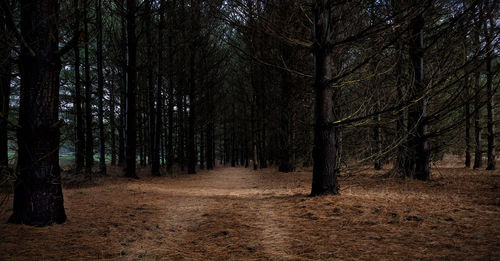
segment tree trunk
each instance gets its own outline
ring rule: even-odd
[[[258,166],[257,159],[257,152],[256,131],[256,97],[255,90],[256,88],[254,86],[254,93],[251,106],[251,139],[252,143],[251,146],[253,162],[253,170],[257,170]],[[255,85],[254,81],[252,80],[252,85],[256,86]],[[251,75],[252,79],[254,79],[253,78]]]
[[[181,79],[181,84],[178,85],[179,89],[176,91],[179,93],[177,99],[177,103],[178,111],[177,109],[178,117],[178,137],[177,137],[179,141],[178,144],[178,158],[180,166],[180,171],[184,171],[184,138],[184,101],[182,92],[183,82]],[[183,77],[182,73],[179,77]]]
[[[206,134],[206,164],[207,170],[212,170],[214,167],[215,157],[214,148],[213,144],[214,144],[213,138],[214,128],[214,104],[213,97],[212,86],[207,86],[206,90],[207,92],[207,111],[208,117],[207,115]]]
[[[155,132],[156,128],[155,127],[156,116],[155,115],[156,110],[155,107],[155,90],[153,70],[154,66],[148,65],[147,68],[148,81],[147,88],[147,104],[148,110],[147,117],[148,125],[147,123],[149,141],[148,152],[148,162],[151,166],[151,173],[153,176],[157,175],[158,171],[153,172],[152,160],[154,152]],[[147,16],[143,19],[146,19],[145,34],[146,32],[146,53],[148,63],[153,63],[153,50],[151,18],[152,15],[151,10],[152,0],[149,0],[144,2]],[[158,44],[162,44],[159,41]]]
[[[189,74],[189,112],[188,125],[189,123],[188,132],[187,146],[188,160],[188,174],[196,174],[196,169],[197,157],[195,147],[195,132],[196,112],[195,108],[196,100],[195,93],[196,95],[196,85],[195,64],[196,54],[195,49],[196,49],[195,45],[191,46]]]
[[[482,128],[480,123],[481,115],[481,95],[480,76],[480,72],[475,72],[474,75],[475,82],[474,83],[475,88],[474,109],[474,137],[475,147],[474,160],[473,169],[477,169],[482,167],[482,157],[481,138],[481,134]]]
[[[287,73],[282,73],[281,94],[280,119],[280,142],[279,146],[280,150],[280,164],[278,170],[285,173],[293,171],[294,167],[291,161],[290,156],[291,147],[290,140],[290,119],[289,115],[290,111],[290,87],[292,83],[288,80],[291,76]],[[285,58],[288,55],[284,55]]]
[[[78,174],[82,170],[84,166],[85,154],[85,131],[83,117],[81,95],[81,89],[80,66],[80,49],[78,45],[75,45],[74,50],[75,61],[74,65],[75,81],[75,97],[74,102],[76,122],[75,127],[76,138],[75,145],[75,168]],[[80,19],[79,15],[76,15],[74,30],[75,28],[75,34],[80,34]],[[79,0],[74,0],[75,9],[75,13],[79,12]]]
[[[144,123],[143,119],[143,115],[142,111],[144,102],[143,101],[143,97],[140,91],[138,97],[139,101],[139,105],[137,115],[138,115],[137,124],[139,135],[137,135],[139,145],[137,149],[139,150],[139,165],[141,166],[145,166],[146,164],[144,155],[145,151],[144,152],[145,136],[147,132],[148,131],[144,129],[147,127],[143,127]]]
[[[410,34],[411,32],[409,48],[410,59],[414,70],[414,79],[413,92],[420,100],[414,105],[410,106],[409,126],[415,126],[414,132],[415,134],[411,139],[411,143],[414,147],[410,146],[409,148],[415,151],[415,164],[413,177],[420,180],[430,180],[430,169],[429,165],[430,161],[430,153],[427,139],[427,130],[428,126],[427,117],[427,97],[421,97],[425,95],[424,72],[424,52],[423,37],[424,19],[421,11],[417,16],[412,19],[410,23]]]
[[[98,118],[99,140],[99,170],[100,174],[105,175],[106,173],[105,150],[104,120],[104,113],[103,90],[104,86],[103,67],[103,50],[102,17],[102,7],[101,0],[97,0],[96,3],[97,29],[97,63],[98,85]]]
[[[397,145],[396,154],[396,161],[394,164],[393,170],[397,173],[403,176],[408,176],[406,165],[409,157],[408,153],[407,140],[408,139],[407,130],[405,123],[405,119],[406,109],[401,109],[396,111],[396,117],[395,132]],[[405,91],[405,85],[402,80],[404,76],[403,75],[404,46],[402,37],[403,36],[401,27],[396,27],[394,33],[396,38],[395,43],[395,64],[394,75],[396,79],[396,83],[395,86],[398,100],[402,103],[406,100]],[[403,1],[391,1],[392,8],[395,19],[395,23],[398,24],[402,23],[400,16],[403,9]]]
[[[2,39],[0,42],[0,107],[0,169],[5,166],[8,166],[8,121],[9,109],[10,93],[11,71],[11,63],[9,62],[11,49],[10,48],[9,41],[6,39]],[[0,35],[4,36],[8,36],[7,24],[3,15],[0,15]],[[2,173],[0,170],[0,181],[2,178]]]
[[[92,89],[91,91],[92,85],[90,75],[89,50],[88,12],[88,3],[86,0],[84,3],[84,27],[85,57],[84,61],[85,79],[85,107],[86,141],[85,152],[86,170],[85,170],[87,178],[90,179],[92,174],[92,168],[94,163],[93,138],[92,115]]]
[[[137,71],[136,66],[136,55],[137,43],[135,31],[135,17],[137,5],[136,0],[127,0],[126,4],[127,14],[127,69],[126,92],[126,116],[125,125],[126,129],[125,138],[125,155],[124,176],[132,178],[137,178],[136,169],[136,138],[137,134],[136,123],[136,98],[137,86],[136,75]]]
[[[152,124],[155,130],[150,132],[150,139],[152,139],[152,161],[151,174],[154,176],[160,176],[159,166],[160,167],[160,153],[161,140],[160,142],[162,127],[162,109],[163,101],[161,93],[162,88],[163,64],[163,34],[164,14],[165,0],[160,0],[160,19],[158,27],[158,64],[156,98],[156,111],[154,112],[156,116],[154,124]],[[150,115],[151,119],[153,117]]]
[[[236,165],[236,155],[235,149],[236,151],[235,145],[236,141],[234,140],[236,139],[235,135],[235,106],[233,101],[232,105],[231,122],[231,167],[235,167]]]
[[[212,170],[214,167],[213,139],[213,125],[212,120],[209,116],[209,123],[207,124],[206,141],[206,162],[207,170]]]
[[[118,159],[118,163],[123,166],[125,165],[125,149],[126,111],[126,105],[127,67],[127,48],[126,25],[126,17],[124,14],[121,18],[121,56],[123,60],[121,60],[121,72],[120,70],[122,80],[120,86],[120,110],[119,135],[119,144]],[[119,3],[123,11],[125,9],[124,4],[124,0],[120,0]]]
[[[470,119],[470,102],[469,104],[470,93],[469,89],[470,89],[469,85],[468,76],[465,76],[465,87],[464,85],[466,98],[465,105],[465,157],[465,166],[470,169],[471,163],[471,156],[470,149],[471,151],[470,138],[470,130],[471,126]]]
[[[381,123],[381,115],[382,114],[378,113],[374,116],[374,121],[375,123],[373,127],[373,142],[374,164],[374,169],[376,170],[380,170],[383,168],[382,155],[382,146]],[[374,85],[374,90],[376,93],[375,110],[377,113],[380,109],[380,97],[379,88],[377,88],[378,87]],[[376,74],[376,71],[372,72]],[[377,81],[376,79],[373,81]]]
[[[59,156],[60,128],[63,122],[58,120],[59,97],[59,76],[61,68],[60,58],[57,53],[58,49],[58,35],[57,22],[59,6],[57,1],[45,0],[22,0],[21,5],[21,32],[26,42],[31,43],[35,56],[30,55],[25,46],[21,45],[20,63],[21,83],[21,90],[19,114],[18,145],[18,174],[15,187],[13,213],[8,222],[39,226],[49,225],[53,223],[63,223],[66,219],[60,177]]]
[[[205,167],[205,133],[202,126],[200,133],[200,169],[204,169]]]
[[[314,0],[313,5],[313,16],[314,20],[313,27],[315,45],[313,49],[314,63],[314,89],[315,93],[314,128],[313,169],[313,176],[311,196],[330,194],[339,194],[339,187],[337,177],[340,168],[337,166],[336,133],[330,123],[334,121],[334,116],[333,112],[334,108],[333,91],[331,87],[331,82],[333,70],[333,55],[332,50],[327,47],[333,40],[332,30],[333,20],[330,0]]]
[[[486,170],[496,170],[495,135],[495,131],[494,127],[495,122],[494,115],[494,107],[495,109],[494,101],[495,91],[492,84],[493,80],[492,61],[493,61],[491,45],[492,36],[494,33],[494,28],[495,26],[491,12],[492,6],[488,7],[489,13],[489,19],[490,26],[489,31],[487,27],[487,23],[485,23],[486,38],[486,42],[488,49],[487,58],[486,56],[487,78],[486,86],[487,92],[487,132],[488,130],[487,137],[488,144],[487,151],[487,165]]]
[[[110,100],[109,105],[110,107],[109,112],[110,130],[110,134],[111,146],[110,144],[111,150],[111,165],[114,166],[116,165],[116,137],[115,130],[116,132],[115,115],[115,98],[114,89],[115,91],[114,81],[113,81],[110,86]]]

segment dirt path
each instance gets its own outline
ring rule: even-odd
[[[42,228],[5,224],[0,224],[0,260],[84,260],[107,259],[134,260],[246,260],[391,259],[447,258],[452,259],[497,259],[500,255],[500,228],[499,175],[489,172],[467,172],[451,169],[443,171],[443,176],[429,183],[382,178],[381,173],[346,175],[341,180],[342,194],[338,196],[308,198],[311,172],[279,173],[271,169],[257,172],[242,168],[220,168],[213,171],[167,178],[150,178],[145,175],[139,180],[129,180],[118,177],[107,177],[94,181],[98,185],[64,190],[66,208],[69,219],[65,224]],[[3,209],[0,213],[0,220],[6,220],[11,210]]]

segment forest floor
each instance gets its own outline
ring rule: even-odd
[[[500,260],[500,172],[454,168],[445,164],[438,170],[434,168],[432,182],[423,182],[387,177],[384,171],[361,170],[344,173],[340,179],[341,194],[336,196],[309,197],[311,178],[310,170],[282,174],[273,169],[254,171],[243,168],[218,168],[213,171],[201,171],[197,174],[155,178],[148,177],[147,169],[143,169],[139,180],[120,178],[121,169],[109,167],[110,176],[97,178],[89,184],[65,186],[64,192],[67,223],[42,228],[5,224],[11,212],[12,195],[0,208],[0,260],[94,260],[98,259],[145,260],[323,260],[331,259],[350,260],[358,259],[371,260],[389,259],[393,260],[428,259],[467,260]]]

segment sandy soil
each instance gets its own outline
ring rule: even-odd
[[[401,260],[420,259],[477,260],[500,260],[500,173],[452,168],[434,170],[434,179],[426,183],[396,178],[385,178],[384,172],[362,171],[344,173],[340,180],[341,195],[309,198],[311,172],[279,173],[272,169],[254,171],[242,168],[219,168],[214,171],[202,171],[195,175],[180,175],[175,177],[149,178],[146,169],[140,180],[129,180],[115,176],[96,179],[91,185],[65,187],[64,194],[68,221],[61,225],[39,228],[4,223],[11,211],[11,195],[0,211],[0,260],[189,260],[325,260],[330,259],[353,260]],[[110,173],[121,173],[117,168]]]

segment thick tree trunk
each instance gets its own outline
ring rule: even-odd
[[[422,13],[421,13],[411,20],[410,25],[410,34],[411,32],[409,50],[410,57],[414,71],[414,78],[413,93],[420,99],[415,105],[410,106],[409,122],[410,120],[409,126],[414,127],[414,134],[411,138],[411,144],[410,149],[415,151],[414,167],[411,168],[414,169],[412,177],[421,180],[430,180],[430,153],[427,139],[427,130],[428,126],[427,117],[427,97],[420,97],[425,95],[424,72],[424,62],[423,58],[424,54],[423,35],[424,21]]]
[[[22,0],[21,5],[21,31],[26,42],[31,43],[35,56],[30,55],[25,46],[21,47],[20,63],[21,83],[21,90],[19,114],[18,145],[18,174],[15,187],[13,213],[8,222],[39,226],[44,226],[54,223],[63,223],[66,219],[60,177],[59,156],[60,128],[62,122],[58,120],[59,96],[59,76],[61,68],[60,58],[57,53],[58,49],[58,36],[57,21],[59,8],[57,1],[45,0]]]
[[[86,163],[85,165],[86,169],[85,170],[87,178],[90,179],[92,174],[92,168],[94,163],[93,138],[92,113],[92,89],[91,91],[92,85],[90,75],[89,49],[88,12],[88,2],[84,2],[84,27],[85,57],[84,61],[85,79],[85,125],[86,134],[85,159]]]
[[[0,169],[4,166],[8,166],[8,124],[10,93],[11,71],[11,63],[9,62],[10,54],[11,49],[10,48],[8,38],[0,40],[0,110]],[[8,35],[7,25],[4,16],[0,14],[0,35],[4,36]],[[2,178],[2,173],[0,170],[0,181]]]
[[[339,187],[337,179],[339,171],[337,164],[337,148],[334,127],[330,125],[334,120],[334,116],[333,112],[334,108],[333,91],[331,87],[331,82],[333,70],[333,55],[332,51],[328,46],[332,41],[332,26],[334,17],[332,17],[331,3],[327,0],[314,0],[313,5],[313,17],[314,21],[313,28],[315,45],[313,49],[314,63],[314,89],[315,93],[314,128],[313,169],[313,176],[311,196],[330,194],[339,194]]]
[[[127,14],[127,69],[126,92],[126,116],[125,125],[126,129],[125,138],[125,155],[124,176],[132,178],[137,178],[136,169],[136,139],[137,135],[136,122],[136,100],[137,86],[136,75],[137,71],[136,66],[136,57],[137,41],[135,31],[135,17],[137,5],[136,0],[127,0],[126,4]]]
[[[97,64],[98,84],[98,88],[97,92],[98,96],[98,118],[99,140],[99,170],[100,174],[105,175],[106,173],[105,150],[104,120],[104,103],[103,90],[104,86],[103,65],[103,44],[102,21],[102,7],[101,0],[96,0],[97,31]]]

